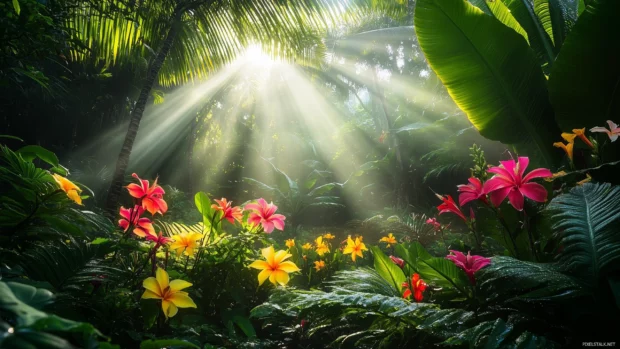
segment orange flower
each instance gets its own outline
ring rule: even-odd
[[[591,148],[594,148],[594,146],[588,138],[586,137],[585,132],[585,128],[581,128],[583,129],[574,129],[572,130],[574,134],[578,137],[587,145]]]
[[[285,245],[289,248],[291,248],[295,246],[295,242],[294,239],[289,239],[285,241]]]
[[[75,202],[79,205],[82,205],[82,200],[79,194],[82,190],[69,180],[68,179],[57,174],[52,174],[52,176],[59,185],[61,190],[65,192],[70,199]]]
[[[325,233],[327,234],[323,235],[323,238],[327,240],[331,240],[335,238],[335,236],[330,233]]]
[[[414,273],[410,281],[412,282],[403,282],[401,286],[406,289],[405,290],[402,297],[406,299],[410,297],[413,292],[413,296],[414,294],[414,299],[418,302],[422,301],[423,297],[423,291],[426,289],[427,285],[422,279],[420,279],[420,274]]]
[[[243,215],[242,210],[239,206],[232,207],[232,201],[228,202],[226,198],[222,198],[221,200],[214,199],[218,205],[214,204],[211,207],[216,210],[224,212],[223,213],[222,219],[226,219],[232,224],[234,224],[234,219],[241,223]]]
[[[314,262],[315,268],[317,272],[324,268],[325,268],[325,262],[321,260]]]
[[[322,237],[320,236],[315,240],[316,246],[316,251],[319,256],[321,256],[325,254],[330,252],[328,245],[324,242]]]
[[[387,243],[387,248],[394,244],[397,244],[397,240],[396,239],[391,232],[390,234],[389,232],[388,236],[385,236],[383,237],[378,241]]]
[[[157,213],[164,214],[168,208],[167,204],[162,197],[165,192],[162,187],[157,184],[157,180],[156,178],[152,186],[149,186],[149,181],[140,179],[136,173],[133,173],[132,176],[140,181],[140,185],[133,183],[130,184],[126,187],[132,197],[141,200],[142,207],[153,215]]]

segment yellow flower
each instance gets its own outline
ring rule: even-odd
[[[302,245],[302,249],[307,250],[312,249],[312,245],[309,243],[304,243],[306,244]]]
[[[269,279],[269,281],[275,285],[279,284],[281,285],[285,285],[289,282],[290,278],[288,274],[293,272],[300,271],[300,270],[292,261],[284,261],[292,256],[292,255],[283,250],[275,252],[273,246],[268,247],[261,251],[265,261],[261,260],[254,261],[249,267],[261,270],[261,271],[258,275],[259,286],[263,284],[265,280]]]
[[[61,190],[63,190],[71,200],[75,202],[79,205],[82,205],[82,200],[79,194],[83,191],[68,179],[57,174],[52,174],[52,176],[59,185]]]
[[[295,246],[295,242],[294,239],[289,239],[285,241],[286,246],[289,248],[291,248]]]
[[[351,257],[354,262],[356,260],[356,256],[363,257],[362,251],[367,249],[365,245],[362,241],[360,237],[356,237],[355,241],[353,240],[352,240],[351,236],[348,236],[347,242],[347,246],[345,248],[343,252],[343,254],[351,254]]]
[[[178,256],[183,253],[187,256],[193,255],[195,249],[198,245],[197,240],[201,239],[203,235],[199,233],[191,232],[184,232],[177,235],[171,237],[175,241],[170,245],[170,249],[175,250]]]
[[[325,267],[325,262],[321,260],[320,261],[316,261],[314,262],[316,271],[318,272],[319,271]]]
[[[325,254],[330,252],[328,245],[324,242],[322,237],[320,236],[315,240],[316,246],[316,251],[319,256],[321,256]]]
[[[383,237],[378,241],[387,243],[387,247],[389,248],[392,244],[396,244],[397,242],[397,241],[391,232],[390,234],[389,232],[388,236],[385,236]]]
[[[559,148],[563,149],[568,156],[571,162],[573,161],[573,155],[574,141],[577,136],[577,134],[567,133],[562,133],[561,135],[563,139],[568,143],[566,144],[565,144],[561,142],[557,142],[553,143],[553,146]]]
[[[168,273],[164,270],[158,267],[156,273],[156,277],[149,277],[143,281],[143,287],[146,289],[141,298],[144,299],[162,299],[162,309],[167,319],[176,315],[178,311],[178,308],[190,308],[188,307],[198,308],[194,302],[188,295],[188,293],[181,290],[193,285],[187,281],[177,280],[169,281]]]
[[[587,145],[591,148],[594,148],[594,146],[585,134],[585,128],[581,128],[583,129],[572,129],[574,136],[578,137]],[[571,135],[572,134],[564,133],[563,132],[563,136],[564,138],[564,134],[569,135]]]
[[[331,240],[335,238],[335,236],[330,233],[325,233],[327,234],[323,235],[323,238],[327,240]]]

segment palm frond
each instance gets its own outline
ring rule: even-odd
[[[558,261],[564,269],[576,275],[581,275],[588,284],[596,285],[603,276],[612,271],[618,270],[620,259],[620,199],[620,187],[607,184],[597,184],[588,183],[574,188],[569,192],[554,198],[547,208],[551,212],[554,223],[552,227],[557,233],[560,239],[559,244],[564,248],[558,255]]]

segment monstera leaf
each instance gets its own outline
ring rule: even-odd
[[[550,166],[556,162],[559,154],[554,152],[551,145],[560,133],[554,118],[548,98],[545,78],[535,54],[521,35],[464,0],[419,0],[416,5],[415,18],[415,28],[420,45],[430,65],[440,78],[459,107],[466,112],[469,119],[484,137],[507,144],[515,145],[519,151],[538,159],[544,165]]]
[[[620,12],[620,1],[614,0],[597,0],[588,2],[589,6],[584,11],[566,39],[554,65],[549,80],[549,91],[551,102],[555,111],[557,121],[564,131],[569,131],[574,128],[605,126],[605,120],[613,120],[619,123],[618,116],[620,112],[620,66],[617,61],[620,56],[620,40],[609,38],[618,38],[620,34],[620,28],[617,24],[617,19]]]
[[[620,187],[607,184],[586,184],[573,188],[569,193],[559,196],[552,200],[547,209],[551,211],[554,222],[553,229],[559,234],[560,244],[563,248],[558,257],[561,265],[568,271],[582,278],[591,285],[597,285],[601,277],[613,271],[617,271],[620,265]]]

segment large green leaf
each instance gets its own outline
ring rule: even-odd
[[[545,31],[549,36],[555,46],[553,26],[550,13],[549,6],[549,0],[534,0],[534,10],[542,26]]]
[[[620,114],[620,66],[617,61],[620,56],[620,40],[612,39],[620,37],[620,28],[617,23],[618,15],[620,11],[620,1],[612,0],[592,0],[566,39],[554,65],[549,80],[549,87],[550,99],[555,111],[557,121],[564,131],[569,131],[574,128],[605,126],[605,120],[613,120],[617,122]]]
[[[620,265],[620,187],[607,184],[594,184],[588,183],[574,188],[568,193],[554,198],[547,208],[551,213],[554,221],[553,228],[559,234],[560,244],[563,248],[558,257],[560,263],[564,268],[592,285],[597,285],[601,277],[612,271],[617,271]]]
[[[587,294],[583,288],[572,278],[560,272],[556,265],[547,263],[537,263],[522,261],[511,257],[498,256],[493,257],[490,265],[480,270],[476,275],[479,293],[488,305],[501,304],[505,306],[509,303],[514,304],[521,302],[543,302],[548,305],[552,302],[572,302],[578,297]]]
[[[522,36],[529,42],[527,33],[513,15],[506,5],[501,1],[475,0],[470,0],[471,3],[480,9],[487,14],[494,17],[499,21],[508,27],[514,30]]]
[[[556,162],[558,154],[554,152],[551,145],[560,133],[553,117],[546,90],[546,81],[536,57],[522,36],[472,5],[462,0],[419,0],[416,5],[414,24],[420,45],[431,66],[440,78],[459,107],[466,112],[469,119],[482,135],[490,139],[516,145],[520,151],[529,155],[548,166]]]
[[[540,22],[535,12],[533,4],[530,0],[504,0],[504,2],[509,9],[511,13],[528,34],[528,37],[531,47],[544,65],[551,66],[555,60],[556,54],[553,42]]]
[[[406,277],[401,268],[397,265],[388,257],[383,253],[379,247],[373,246],[371,249],[373,253],[374,259],[374,265],[375,269],[380,276],[384,279],[398,292],[400,292],[402,283],[406,281]]]

